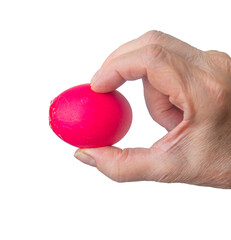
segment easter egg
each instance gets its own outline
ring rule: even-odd
[[[113,145],[124,137],[130,128],[132,120],[132,111],[129,103],[125,97],[119,92],[115,90],[115,91],[108,93],[97,93],[92,90],[90,84],[83,84],[71,88],[65,91],[55,98],[51,103],[49,111],[49,120],[50,126],[56,135],[66,142],[76,147],[83,148],[93,148]]]

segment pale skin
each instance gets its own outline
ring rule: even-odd
[[[140,181],[177,182],[222,188],[231,188],[231,58],[225,53],[217,51],[202,51],[167,34],[157,31],[150,31],[138,38],[123,45],[114,51],[106,60],[91,82],[92,89],[97,92],[104,93],[112,91],[116,89],[128,80],[142,79],[146,104],[152,119],[168,130],[168,134],[148,148],[129,148],[121,149],[111,146],[93,149],[78,149],[74,155],[81,161],[95,167],[104,174],[116,182]]]

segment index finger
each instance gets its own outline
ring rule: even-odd
[[[170,96],[172,103],[181,109],[183,100],[179,98],[185,90],[187,83],[187,77],[184,77],[184,74],[188,75],[189,67],[189,63],[179,56],[172,52],[171,52],[159,45],[149,45],[139,49],[122,55],[112,60],[103,68],[99,72],[92,81],[91,87],[94,91],[103,93],[113,91],[121,85],[127,80],[134,80],[146,77],[153,87],[165,95]]]
[[[122,45],[109,55],[109,56],[105,61],[102,66],[103,68],[109,62],[113,59],[119,56],[128,52],[136,50],[143,47],[147,45],[156,44],[157,44],[173,52],[187,60],[189,59],[199,51],[198,49],[190,45],[183,41],[168,34],[158,31],[153,30],[144,34],[137,38]]]

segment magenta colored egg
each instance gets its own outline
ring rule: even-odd
[[[64,141],[74,146],[81,148],[92,148],[112,145],[122,139],[128,131],[131,125],[132,119],[132,111],[130,105],[125,97],[117,91],[115,91],[108,93],[97,93],[92,90],[89,83],[73,87],[65,91],[55,98],[51,103],[49,113],[49,119],[50,125],[55,134],[61,138]]]

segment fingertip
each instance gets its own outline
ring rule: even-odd
[[[92,90],[97,93],[107,93],[108,91],[107,90],[107,86],[106,88],[104,83],[101,84],[99,81],[99,83],[97,82],[98,83],[92,82],[90,84]]]
[[[107,83],[101,83],[101,81],[99,82],[91,82],[91,85],[90,83],[91,88],[94,92],[101,93],[107,93],[113,91],[112,89],[111,91],[111,88],[107,86]]]
[[[96,162],[105,160],[110,159],[111,159],[114,154],[115,156],[115,153],[122,151],[122,150],[116,147],[112,146],[104,146],[106,147],[92,148],[84,148],[76,150],[76,151],[74,155],[77,159],[77,156],[81,153],[85,154],[94,159]]]
[[[97,93],[104,93],[101,89],[101,87],[98,88],[96,83],[95,85],[95,83],[91,81],[90,84],[91,90]]]
[[[97,92],[95,88],[94,87],[93,83],[91,82],[90,84],[91,90],[95,91],[96,92]]]
[[[82,162],[86,164],[91,166],[96,167],[96,162],[94,158],[94,157],[89,154],[88,153],[88,152],[83,149],[79,149],[81,150],[77,150],[74,155],[75,157],[76,158]]]
[[[100,68],[93,76],[91,80],[91,84],[92,84],[99,78],[100,74]]]
[[[115,69],[104,70],[100,69],[93,77],[90,84],[93,91],[100,93],[107,93],[111,92],[115,90],[123,84],[124,84],[126,80],[122,78],[118,71],[114,70]]]

